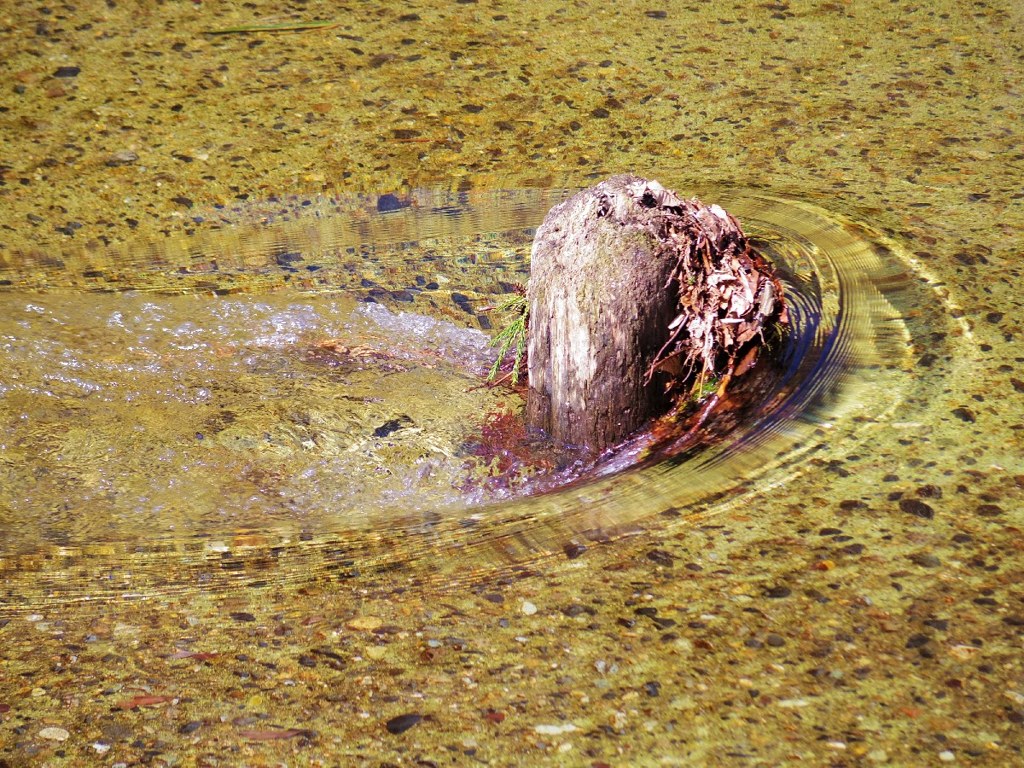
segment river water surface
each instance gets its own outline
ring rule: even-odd
[[[459,3],[333,7],[20,8],[8,15],[0,188],[0,763],[15,765],[537,764],[598,765],[1017,765],[1024,757],[1024,597],[1021,552],[1024,404],[1024,356],[1020,351],[1022,14],[1013,4],[767,3],[756,7]],[[513,418],[523,402],[510,388],[482,386],[502,317],[490,309],[527,280],[531,234],[549,208],[579,187],[627,170],[728,209],[782,271],[796,322],[771,389],[717,441],[649,461],[630,448],[594,467],[575,455],[544,450],[541,470],[521,463]],[[259,21],[337,21],[309,30],[207,33]]]

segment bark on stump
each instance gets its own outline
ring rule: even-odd
[[[738,329],[745,343],[760,330],[760,321],[775,313],[778,285],[764,261],[737,279],[744,285],[722,289],[750,260],[749,249],[737,222],[718,207],[682,200],[656,182],[625,174],[607,180],[552,208],[537,231],[531,253],[531,273],[527,294],[529,308],[527,425],[544,430],[558,443],[583,446],[599,452],[616,445],[669,406],[665,380],[686,366],[713,369],[723,349],[727,357],[739,349]],[[681,283],[713,295],[715,320],[685,306],[698,297],[679,290]],[[655,365],[667,361],[675,373],[651,375]],[[722,271],[715,258],[724,253],[733,272]]]

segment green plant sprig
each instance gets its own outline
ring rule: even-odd
[[[491,368],[487,377],[487,381],[493,381],[497,376],[509,350],[514,348],[514,356],[511,374],[511,382],[514,387],[519,381],[522,362],[525,356],[529,313],[529,305],[525,294],[516,294],[497,307],[499,311],[513,314],[514,318],[502,331],[495,336],[491,343],[499,347],[497,358]]]

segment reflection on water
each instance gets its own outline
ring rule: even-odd
[[[4,267],[0,337],[7,367],[0,378],[4,479],[0,568],[23,595],[53,593],[58,598],[205,587],[220,580],[308,577],[348,569],[419,569],[426,554],[457,551],[461,566],[514,563],[550,552],[571,551],[622,533],[658,513],[708,514],[771,488],[805,468],[807,455],[837,441],[862,440],[873,428],[902,420],[897,411],[924,386],[907,371],[927,332],[935,344],[942,321],[925,279],[911,272],[907,257],[867,229],[802,203],[721,189],[701,196],[730,210],[783,272],[793,306],[795,332],[783,358],[783,373],[755,418],[739,423],[724,443],[629,470],[634,457],[606,466],[605,476],[532,498],[497,498],[475,487],[467,494],[465,441],[486,415],[520,405],[508,393],[475,386],[489,361],[484,307],[525,279],[531,230],[566,190],[462,194],[433,190],[403,198],[297,201],[248,210],[214,235],[157,243],[128,252],[90,254],[70,267],[38,257]]]

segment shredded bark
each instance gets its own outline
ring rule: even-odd
[[[672,253],[677,262],[665,289],[676,293],[678,312],[668,328],[670,335],[656,355],[647,372],[648,382],[659,370],[669,374],[669,388],[697,379],[731,377],[755,340],[764,344],[765,328],[772,324],[784,327],[788,320],[780,283],[772,267],[749,243],[735,218],[716,205],[707,206],[696,199],[684,200],[654,181],[638,180],[634,193],[643,206],[661,208],[663,215],[655,219],[661,229],[656,234],[664,252]]]

